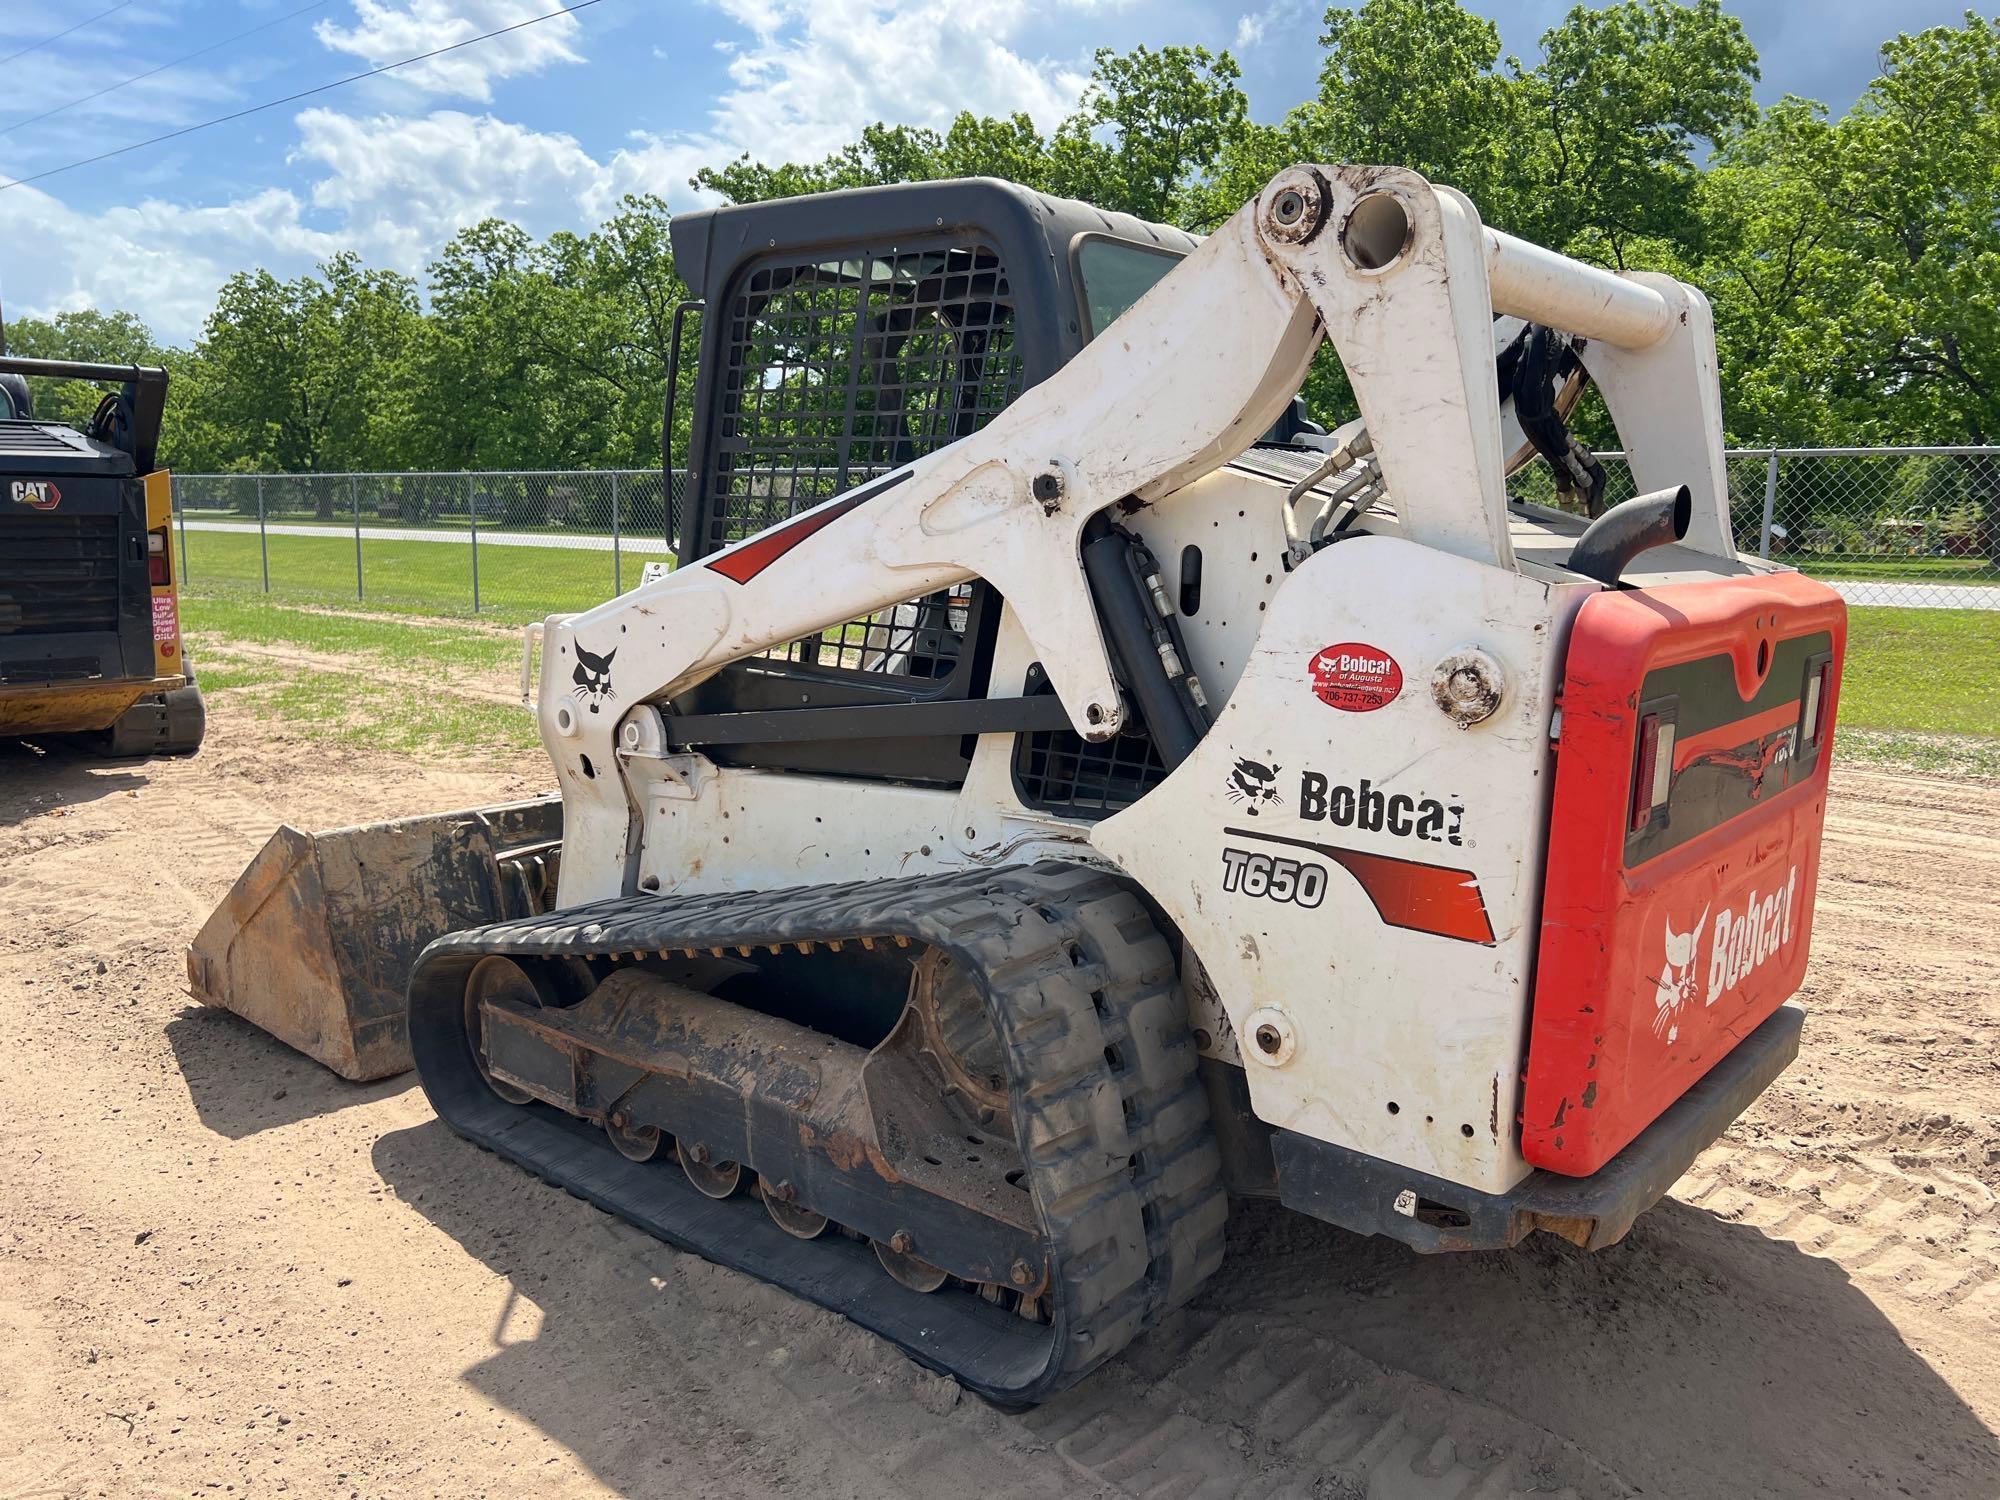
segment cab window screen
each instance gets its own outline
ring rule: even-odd
[[[1182,259],[1177,253],[1104,238],[1086,238],[1077,249],[1077,264],[1084,297],[1087,337],[1095,337],[1166,275]]]

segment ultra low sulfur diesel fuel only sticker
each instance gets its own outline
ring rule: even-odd
[[[1307,678],[1316,697],[1333,708],[1349,712],[1369,712],[1383,707],[1395,699],[1403,687],[1403,675],[1396,660],[1386,652],[1366,643],[1348,642],[1325,646],[1310,661]]]

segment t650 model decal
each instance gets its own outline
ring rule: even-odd
[[[1228,835],[1314,851],[1345,869],[1358,882],[1386,925],[1479,944],[1493,944],[1495,934],[1473,871],[1436,865],[1242,828],[1227,828]]]

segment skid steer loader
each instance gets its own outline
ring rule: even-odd
[[[1701,294],[1664,276],[1606,273],[1486,229],[1465,197],[1399,168],[1291,167],[1205,241],[987,180],[910,186],[682,215],[672,229],[680,271],[704,293],[690,501],[678,570],[541,631],[536,714],[560,787],[554,801],[272,843],[193,945],[192,986],[354,1075],[414,1062],[428,1098],[456,1131],[667,1240],[839,1311],[1002,1405],[1039,1402],[1130,1342],[1216,1271],[1231,1196],[1257,1196],[1428,1252],[1505,1247],[1540,1229],[1594,1249],[1614,1243],[1795,1055],[1814,898],[1846,617],[1833,592],[1733,548],[1710,311]],[[1563,421],[1585,381],[1599,389],[1643,495],[1604,509],[1602,469]],[[1293,403],[1316,350],[1333,343],[1361,415],[1323,435]],[[1508,473],[1545,460],[1585,514],[1508,498]]]
[[[115,756],[185,755],[198,750],[205,730],[205,707],[182,638],[172,538],[171,476],[155,464],[168,376],[162,368],[9,357],[0,339],[0,738],[82,737],[93,749]],[[85,428],[35,419],[28,377],[118,382],[119,391],[105,395]]]

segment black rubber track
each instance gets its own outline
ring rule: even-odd
[[[1222,1261],[1226,1200],[1171,948],[1134,894],[1115,877],[1089,867],[1051,863],[856,884],[684,898],[624,898],[454,933],[432,943],[418,960],[410,984],[410,1041],[421,1083],[438,1113],[462,1135],[675,1245],[759,1277],[850,1318],[1000,1405],[1030,1406],[1074,1382],[1188,1298]],[[945,951],[982,989],[1009,1062],[1011,1113],[1054,1269],[1048,1323],[1031,1322],[959,1288],[925,1296],[890,1280],[866,1245],[839,1235],[804,1242],[784,1234],[751,1198],[703,1198],[676,1172],[622,1158],[598,1128],[547,1105],[510,1106],[489,1090],[476,1069],[463,1024],[463,985],[481,956],[625,958],[667,950],[861,938],[904,937]]]

